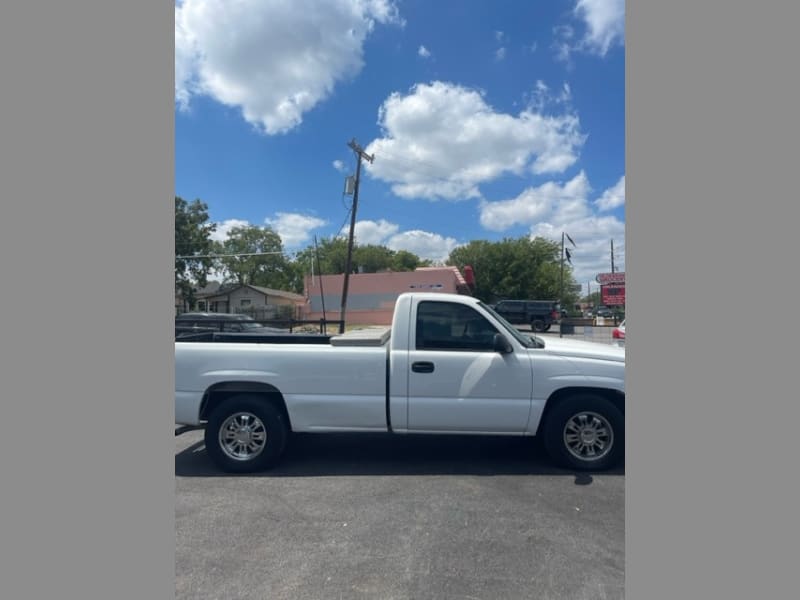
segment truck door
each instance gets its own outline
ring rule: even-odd
[[[422,300],[417,303],[415,328],[412,332],[409,351],[408,408],[408,427],[410,431],[466,432],[495,433],[524,432],[531,406],[532,382],[532,367],[528,352],[499,353],[493,349],[493,339],[498,330],[479,312],[470,306],[452,302]]]

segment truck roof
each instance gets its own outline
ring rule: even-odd
[[[480,302],[480,300],[471,296],[460,294],[441,292],[404,292],[398,296],[398,301],[402,298],[407,297],[411,297],[423,300],[446,301],[453,301],[468,304],[476,304]]]

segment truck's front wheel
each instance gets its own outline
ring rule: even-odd
[[[531,326],[533,331],[536,332],[541,332],[545,331],[545,324],[543,320],[539,319],[536,319],[532,321]]]
[[[288,435],[288,431],[283,414],[271,403],[253,395],[238,395],[225,400],[211,412],[205,430],[205,447],[210,458],[224,471],[242,473],[263,470],[275,463],[284,451]]]
[[[624,417],[612,402],[601,396],[587,393],[573,395],[558,402],[548,414],[544,423],[543,439],[546,450],[554,461],[564,467],[582,470],[603,470],[614,466],[624,455]]]

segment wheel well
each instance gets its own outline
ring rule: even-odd
[[[616,390],[604,388],[582,387],[572,387],[557,390],[548,398],[542,415],[538,423],[536,435],[539,435],[543,424],[552,408],[565,399],[576,394],[588,393],[597,395],[605,398],[611,402],[624,416],[625,412],[625,397],[624,393]]]
[[[202,401],[200,411],[200,420],[206,421],[213,410],[230,397],[245,394],[261,397],[264,401],[272,404],[282,412],[290,432],[292,428],[284,398],[278,389],[268,384],[255,382],[225,382],[213,385],[206,392]]]

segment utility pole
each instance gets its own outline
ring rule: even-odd
[[[561,249],[560,272],[560,295],[559,302],[563,301],[563,284],[564,262],[564,242],[565,234],[562,230]]]
[[[354,238],[354,231],[358,199],[361,166],[362,158],[368,160],[371,164],[374,159],[374,155],[370,156],[353,139],[347,144],[358,156],[357,166],[354,185],[354,191],[347,253],[342,294],[340,316],[340,333],[344,333],[346,308],[352,257],[352,253]]]
[[[564,298],[563,291],[564,263],[565,252],[566,252],[567,259],[571,264],[571,256],[568,249],[565,250],[565,236],[572,243],[573,247],[576,247],[575,243],[569,235],[562,231],[561,248],[560,281],[560,288],[559,307]],[[561,330],[561,326],[559,324],[559,337],[563,337],[563,334]]]
[[[587,309],[590,304],[594,304],[593,303],[591,299],[591,280],[590,280],[588,281],[587,282]]]
[[[323,333],[327,333],[327,320],[325,306],[325,302],[323,285],[321,263],[320,265],[319,256],[316,234],[314,238],[315,256],[317,264],[317,268],[319,272],[320,284],[320,290],[321,302],[323,318]],[[313,258],[312,260],[312,276],[313,274]]]
[[[614,255],[613,238],[611,241],[611,272],[613,273],[615,272],[614,259]]]

